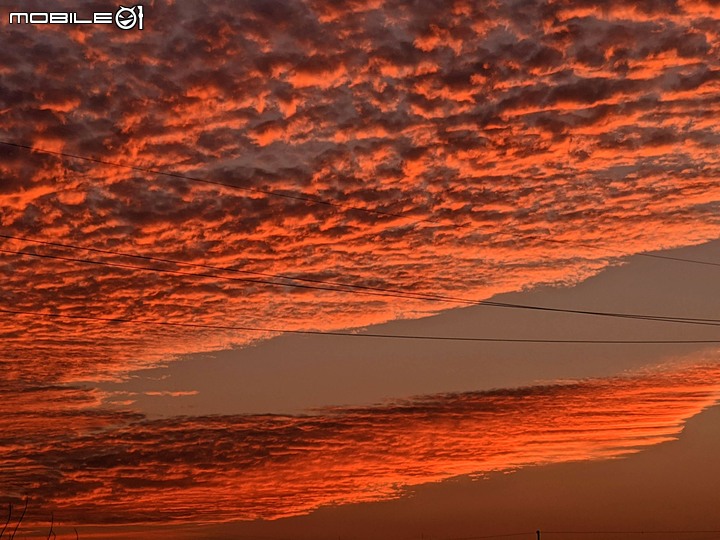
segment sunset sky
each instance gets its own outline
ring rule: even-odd
[[[544,539],[633,539],[720,538],[720,305],[720,4],[715,0],[522,0],[464,1],[286,0],[150,1],[143,3],[143,28],[120,29],[116,24],[10,24],[11,12],[116,12],[119,6],[105,1],[0,1],[0,528],[12,503],[11,532],[28,497],[28,509],[16,538],[46,538],[52,517],[57,538],[146,538],[412,540],[506,535],[533,540],[540,528]]]

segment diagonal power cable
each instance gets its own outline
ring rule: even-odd
[[[502,343],[555,344],[603,344],[614,345],[683,344],[720,344],[720,339],[650,340],[613,340],[591,339],[537,339],[460,336],[360,333],[348,331],[325,331],[305,330],[271,327],[261,327],[238,325],[220,325],[212,324],[158,321],[124,317],[107,317],[40,312],[15,309],[0,308],[0,313],[38,317],[90,321],[115,324],[120,323],[201,329],[227,330],[287,334],[384,339],[465,342]]]
[[[301,281],[310,283],[289,283],[260,279],[225,276],[201,272],[193,272],[130,264],[13,250],[0,249],[0,253],[12,254],[94,265],[193,277],[217,279],[254,284],[350,293],[363,295],[410,299],[505,308],[629,319],[707,326],[720,326],[720,319],[700,318],[585,310],[469,299],[447,296],[412,292],[397,289],[356,285],[304,278],[298,278],[286,275],[256,272],[203,264],[190,263],[175,260],[104,249],[77,246],[63,243],[44,241],[17,236],[0,234],[0,238],[11,239],[69,249],[81,250],[157,262],[169,263],[187,267],[197,267],[219,271],[256,275],[292,281]]]

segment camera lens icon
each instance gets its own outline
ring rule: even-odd
[[[137,26],[139,30],[143,30],[143,17],[142,6],[138,5],[130,8],[122,6],[121,5],[115,15],[115,22],[118,27],[123,30],[130,30]]]

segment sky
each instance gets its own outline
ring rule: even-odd
[[[720,529],[712,511],[720,385],[717,270],[720,263],[720,136],[716,119],[720,105],[720,6],[715,0],[573,1],[171,1],[143,3],[143,28],[121,29],[117,24],[10,24],[10,12],[49,10],[45,1],[0,2],[0,508],[12,503],[14,524],[27,496],[28,510],[17,537],[47,537],[51,515],[59,537],[110,538],[445,538],[546,531],[631,531]],[[115,3],[57,1],[55,12],[116,12]],[[522,308],[516,306],[683,318],[674,323]],[[625,343],[488,342],[477,339],[621,341]],[[477,304],[490,299],[507,307]]]

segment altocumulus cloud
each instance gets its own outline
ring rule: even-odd
[[[704,242],[720,233],[717,108],[720,87],[719,12],[714,2],[684,1],[600,2],[508,0],[487,5],[474,2],[254,2],[154,2],[145,9],[145,31],[124,32],[103,27],[5,26],[0,37],[0,138],[51,150],[215,180],[247,188],[331,200],[341,207],[198,183],[0,145],[0,225],[5,233],[247,270],[479,298],[544,283],[573,284],[612,264],[611,253],[588,249],[587,244],[635,252]],[[537,438],[539,455],[530,455],[529,434],[512,433],[509,425],[490,422],[508,442],[509,457],[494,456],[487,437],[458,441],[453,438],[480,425],[484,408],[512,411],[517,394],[441,396],[388,408],[330,411],[311,417],[184,418],[157,422],[101,408],[103,395],[65,386],[77,380],[121,379],[127,372],[190,352],[224,348],[269,336],[257,333],[169,329],[2,315],[0,374],[7,411],[24,411],[3,433],[12,495],[28,489],[56,506],[61,501],[102,521],[129,515],[182,519],[203,513],[197,502],[228,485],[217,497],[222,512],[267,517],[303,512],[323,504],[396,496],[398,487],[476,471],[560,458],[559,433]],[[427,315],[450,305],[163,274],[3,253],[3,305],[29,311],[198,323],[331,330]],[[610,391],[597,382],[527,391],[539,426],[549,427],[540,404],[562,394],[564,402]],[[571,458],[621,454],[621,436],[611,431],[609,442],[567,449]],[[673,435],[687,412],[678,412],[643,439],[631,428],[627,446]],[[3,239],[0,248],[66,256],[68,251]],[[700,391],[656,411],[699,410],[707,395]],[[393,450],[386,464],[363,441],[381,439]],[[162,502],[180,490],[187,494],[187,506],[170,513]],[[145,510],[132,506],[135,492],[156,497]],[[282,487],[259,481],[275,473],[288,475]],[[86,255],[101,262],[128,263],[122,256]],[[321,468],[330,458],[353,473]],[[43,10],[41,1],[29,1],[23,9]],[[575,416],[565,423],[586,430]],[[365,207],[396,216],[358,211]]]
[[[412,8],[404,2],[246,2],[154,3],[146,8],[147,29],[141,32],[109,31],[108,27],[8,26],[3,34],[0,136],[29,145],[222,181],[239,186],[334,201],[342,208],[208,185],[2,146],[0,198],[2,230],[14,234],[250,270],[479,297],[544,283],[574,283],[605,267],[613,253],[582,248],[587,242],[631,252],[698,243],[718,236],[717,133],[718,60],[717,9],[707,2],[620,3],[509,1],[484,6],[471,2],[427,2]],[[208,323],[241,320],[245,325],[299,327],[310,319],[316,329],[351,327],[432,313],[449,305],[197,279],[4,254],[6,302],[22,309]],[[238,332],[150,331],[17,317],[5,324],[6,359],[25,359],[2,364],[7,376],[33,383],[110,376],[184,352],[221,348],[265,336]],[[2,241],[4,249],[59,253],[20,242]],[[401,218],[352,210],[349,206],[400,214]],[[570,241],[567,245],[548,244],[545,239]],[[112,257],[95,257],[108,262],[129,262]]]

